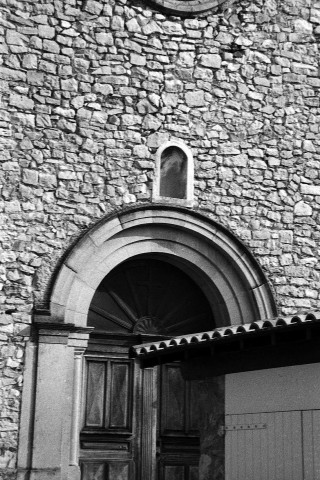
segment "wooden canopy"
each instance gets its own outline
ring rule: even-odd
[[[143,368],[174,361],[183,361],[188,363],[190,376],[195,365],[201,365],[203,374],[218,375],[237,372],[316,362],[320,361],[320,312],[311,312],[306,314],[287,317],[279,317],[274,319],[220,328],[205,332],[188,335],[179,336],[150,343],[146,343],[132,347],[131,352],[132,356],[139,359]]]

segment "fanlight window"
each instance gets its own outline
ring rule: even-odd
[[[99,286],[91,302],[88,320],[88,325],[95,327],[95,332],[103,332],[129,334],[143,334],[172,336],[176,334],[184,334],[213,329],[215,324],[210,306],[203,292],[191,278],[178,268],[166,262],[153,259],[136,258],[125,262],[117,267],[105,277]]]
[[[186,145],[181,142],[167,142],[159,148],[156,154],[156,168],[153,192],[153,200],[164,202],[172,202],[187,206],[192,206],[193,196],[193,181],[194,173],[192,152]]]

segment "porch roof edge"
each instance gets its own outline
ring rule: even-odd
[[[303,314],[298,314],[291,316],[282,316],[250,323],[217,328],[209,331],[178,336],[159,341],[137,345],[131,348],[131,356],[143,360],[155,359],[155,363],[166,363],[166,357],[172,357],[173,352],[176,356],[180,354],[185,356],[185,352],[197,351],[201,356],[201,350],[212,348],[216,345],[223,349],[223,345],[230,345],[230,343],[237,342],[244,344],[250,339],[250,347],[259,346],[259,339],[264,336],[271,337],[278,333],[288,334],[301,331],[301,340],[305,340],[313,337],[312,331],[315,331],[315,325],[319,326],[319,335],[320,333],[320,311],[313,311]],[[309,332],[306,336],[304,332]]]

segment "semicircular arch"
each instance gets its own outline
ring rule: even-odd
[[[243,244],[225,228],[204,216],[186,209],[155,205],[136,207],[113,215],[102,220],[82,237],[63,262],[54,284],[50,304],[51,317],[53,321],[74,324],[81,327],[86,325],[89,308],[94,294],[102,280],[116,267],[128,259],[138,255],[146,255],[164,259],[185,271],[202,289],[215,313],[217,327],[233,324],[248,323],[261,319],[271,318],[276,315],[276,307],[269,285],[258,263]]]

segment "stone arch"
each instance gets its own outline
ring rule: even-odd
[[[139,206],[120,212],[102,220],[82,237],[63,262],[54,284],[50,304],[51,320],[58,323],[74,324],[79,327],[86,326],[88,310],[95,291],[102,280],[112,269],[127,259],[139,255],[147,255],[164,259],[182,269],[191,276],[202,289],[216,312],[215,316],[219,319],[217,327],[232,324],[247,323],[276,315],[276,309],[270,288],[261,268],[245,246],[225,228],[202,215],[183,208],[176,208],[165,205]]]

